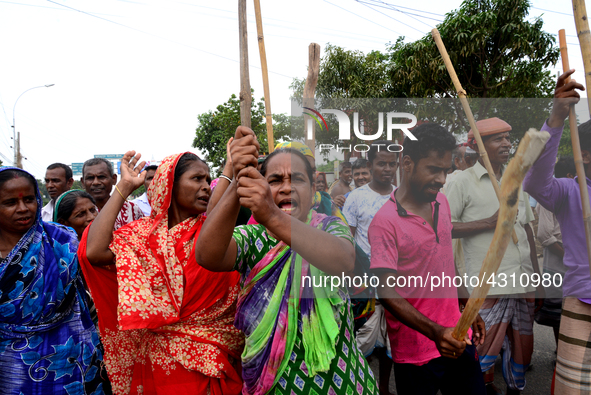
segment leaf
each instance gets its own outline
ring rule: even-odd
[[[68,395],[81,395],[85,393],[83,384],[81,382],[77,381],[64,386],[64,388],[66,391]]]
[[[88,382],[92,381],[95,377],[97,372],[98,372],[98,368],[95,366],[91,366],[85,375],[85,381]]]
[[[21,358],[24,363],[28,365],[32,365],[37,362],[41,358],[39,353],[34,351],[33,351],[21,354]]]

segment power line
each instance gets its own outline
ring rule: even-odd
[[[429,17],[418,14],[406,12],[397,8],[402,8],[382,1],[376,0],[365,0],[367,1],[355,0],[360,3],[373,5],[378,7],[396,11],[412,17],[412,16],[416,16],[427,19],[434,20],[438,22],[442,22],[442,20]],[[412,18],[422,23],[425,23],[418,19]],[[416,10],[410,9],[416,12],[421,12],[420,10]]]
[[[360,18],[370,22],[381,27],[385,29],[393,32],[399,35],[399,36],[403,36],[403,34],[393,30],[367,18],[363,17],[358,14],[355,13],[340,6],[330,2],[327,0],[322,0],[325,2],[343,10],[356,16]]]
[[[366,3],[356,0],[358,3],[363,5],[373,10],[374,11],[379,13],[402,24],[415,30],[421,33],[422,34],[424,34],[424,32],[418,29],[411,25],[409,25],[395,18],[380,11],[375,9]],[[432,26],[426,25],[430,27]]]
[[[573,15],[572,13],[570,14],[556,11],[544,9],[532,6],[531,8],[544,11],[550,12],[554,13],[568,16],[573,17]]]
[[[412,11],[419,12],[432,15],[444,17],[446,15],[442,14],[434,13],[416,9],[408,7],[382,2],[384,1],[379,1],[380,3],[398,8],[407,9]],[[375,0],[370,0],[373,1],[377,1]]]
[[[237,63],[240,61],[231,58],[201,49],[164,37],[145,31],[136,28],[117,22],[104,18],[94,14],[87,12],[62,4],[56,2],[52,0],[46,0],[49,2],[77,12],[111,23],[134,31],[154,37],[170,42],[205,53],[210,55]],[[286,78],[293,79],[293,77],[283,74],[269,70],[269,73],[275,74]],[[250,65],[248,66],[252,68],[260,69],[260,66]]]

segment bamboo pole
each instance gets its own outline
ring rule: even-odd
[[[240,103],[241,126],[251,127],[251,107],[252,97],[249,78],[248,46],[247,37],[247,27],[246,4],[246,0],[238,0],[239,34],[240,60],[240,93],[239,97]]]
[[[319,73],[320,53],[320,46],[314,42],[309,45],[309,62],[308,73],[305,84],[303,95],[303,107],[315,108],[314,100],[315,90],[317,85]],[[306,130],[306,125],[311,124],[312,138],[308,139],[307,132],[305,137],[306,145],[310,148],[312,152],[315,152],[315,128],[314,122],[308,122],[309,117],[305,114],[304,119],[304,130]]]
[[[260,0],[254,0],[255,14],[257,29],[257,36],[259,47],[259,52],[261,60],[261,65],[263,81],[266,118],[267,138],[269,150],[269,154],[273,152],[275,146],[274,141],[272,117],[270,96],[268,75],[266,54],[264,40]]]
[[[586,11],[585,0],[573,0],[572,2],[576,28],[582,54],[585,74],[586,88],[591,87],[591,34],[589,28],[588,19]],[[587,100],[590,116],[591,114],[591,101],[590,99]]]
[[[588,257],[591,273],[591,209],[585,172],[580,144],[577,121],[575,109],[575,105],[571,104],[569,112],[569,121],[573,153],[580,192],[582,205],[583,219],[585,228]],[[562,63],[564,72],[570,70],[566,40],[565,29],[559,30],[559,41]],[[570,80],[570,76],[565,82],[566,85]]]
[[[534,129],[530,129],[521,140],[516,153],[506,169],[501,189],[499,216],[494,235],[481,269],[479,276],[479,286],[474,288],[463,312],[452,334],[455,339],[463,340],[468,330],[479,312],[491,286],[491,274],[495,277],[509,243],[510,235],[513,230],[518,209],[519,195],[519,190],[527,172],[542,152],[550,136],[548,132],[539,132]]]
[[[480,156],[483,160],[486,169],[494,189],[497,198],[500,202],[500,188],[495,174],[493,170],[481,137],[479,132],[472,112],[469,105],[465,92],[460,83],[443,42],[437,29],[435,27],[431,32],[434,40],[438,48],[450,76],[460,99],[463,108],[467,117],[475,138],[479,151]],[[518,244],[518,237],[513,229],[512,236],[514,244]]]

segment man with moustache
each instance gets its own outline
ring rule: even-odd
[[[100,211],[105,205],[110,198],[111,192],[117,181],[117,176],[114,172],[113,164],[109,161],[103,158],[94,158],[84,161],[81,181],[86,191],[95,199],[97,207]],[[114,227],[114,231],[127,224],[144,217],[144,214],[139,206],[129,201],[125,201],[118,215]],[[121,193],[118,190],[114,193]]]
[[[355,188],[359,188],[366,184],[370,182],[372,178],[368,160],[359,158],[352,165],[352,172],[353,180]],[[346,196],[349,194],[347,192]]]
[[[427,279],[430,274],[453,277],[455,273],[452,246],[452,226],[449,204],[444,194],[440,193],[451,165],[451,153],[457,143],[452,134],[442,127],[431,123],[424,123],[411,131],[417,140],[406,138],[403,144],[403,157],[400,165],[402,176],[401,185],[391,193],[388,200],[376,214],[369,228],[369,239],[371,247],[371,268],[379,278],[378,294],[382,304],[391,315],[386,316],[396,379],[397,394],[402,395],[413,394],[436,395],[440,389],[443,394],[461,394],[484,395],[485,388],[475,349],[485,338],[484,322],[479,317],[474,321],[472,341],[467,337],[461,341],[453,339],[452,332],[460,317],[460,310],[457,290],[453,285],[443,282],[442,286],[432,289],[428,285],[410,281],[411,277]]]
[[[527,194],[520,189],[517,218],[514,229],[518,239],[517,245],[510,241],[496,276],[487,275],[486,281],[491,280],[492,286],[480,312],[487,328],[486,342],[477,349],[488,393],[493,394],[500,392],[493,384],[494,376],[494,365],[498,354],[502,352],[504,374],[507,385],[507,394],[519,394],[525,387],[525,372],[530,364],[533,351],[533,332],[534,304],[536,288],[529,282],[511,281],[511,277],[520,279],[522,274],[531,279],[534,273],[539,273],[532,228],[529,223],[534,219]],[[474,166],[456,175],[446,187],[446,194],[450,204],[453,226],[453,238],[462,238],[465,271],[469,277],[478,276],[494,234],[498,215],[499,203],[481,157]],[[498,118],[491,118],[476,122],[497,180],[502,184],[502,177],[512,147],[509,132],[512,126]],[[472,130],[468,135],[469,146],[478,152]],[[473,291],[468,283],[468,291]]]
[[[60,163],[53,163],[47,167],[45,178],[46,189],[51,199],[47,205],[42,208],[42,220],[46,222],[53,221],[53,216],[56,200],[61,194],[71,189],[73,182],[73,173],[71,168],[67,165]]]

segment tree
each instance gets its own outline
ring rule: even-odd
[[[37,179],[36,180],[38,185],[42,200],[44,205],[48,203],[51,199],[48,192],[47,193],[46,185],[44,181],[45,180]]]
[[[438,28],[460,81],[471,101],[471,108],[477,120],[499,115],[513,125],[512,137],[517,142],[529,127],[542,125],[549,112],[555,82],[548,68],[557,63],[559,52],[552,35],[543,31],[542,19],[527,20],[530,4],[528,0],[465,0],[459,9],[448,13]],[[351,111],[353,107],[364,108],[358,112],[364,121],[366,135],[375,132],[377,125],[375,121],[378,102],[373,103],[361,98],[398,99],[383,106],[419,115],[421,120],[439,123],[455,133],[467,133],[469,127],[451,80],[431,35],[427,34],[416,42],[404,43],[402,36],[394,43],[388,44],[385,53],[374,51],[366,55],[361,52],[327,45],[321,61],[316,97],[318,108],[338,108]],[[295,79],[292,84],[293,98],[300,101],[305,81]],[[338,137],[333,133],[329,136],[319,132],[317,136],[317,144],[334,144]],[[499,98],[538,98],[533,102],[497,100]],[[333,107],[324,106],[328,101]],[[335,107],[340,101],[343,107]],[[349,99],[348,103],[341,99]]]
[[[232,94],[228,101],[218,106],[215,111],[209,111],[197,116],[199,123],[192,146],[199,149],[205,153],[205,160],[214,167],[220,167],[223,163],[226,157],[226,145],[228,140],[234,136],[237,127],[241,125],[240,118],[240,102],[236,95]],[[269,153],[266,128],[264,103],[262,99],[257,102],[253,97],[251,112],[251,128],[257,137],[261,147],[261,153]],[[275,141],[290,136],[290,117],[284,114],[273,114],[274,126],[274,137]]]
[[[465,0],[459,9],[448,13],[438,29],[459,79],[468,97],[490,98],[526,97],[530,98],[549,97],[553,94],[554,83],[548,67],[555,64],[559,56],[559,50],[552,35],[543,31],[543,22],[539,17],[530,22],[526,19],[531,5],[528,0]],[[398,97],[457,97],[456,93],[433,38],[429,34],[419,40],[405,45],[401,39],[387,49],[390,55],[390,79],[395,82],[393,93]]]

